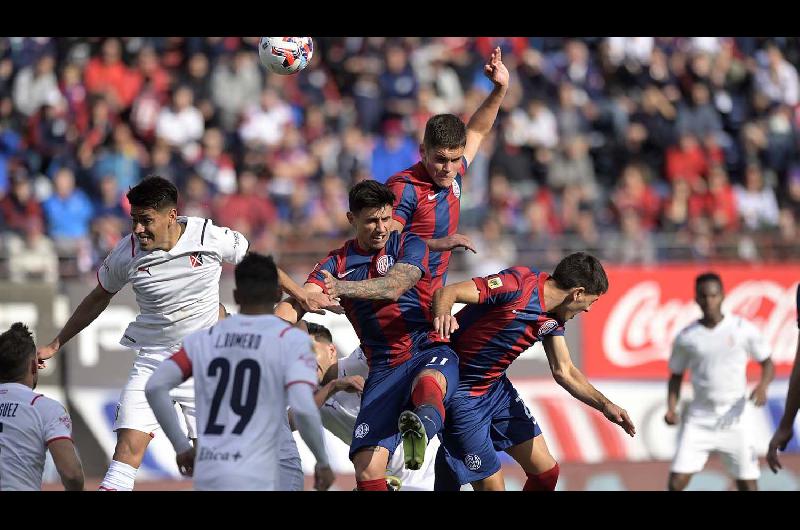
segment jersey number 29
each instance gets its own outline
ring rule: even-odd
[[[233,412],[241,417],[232,430],[232,434],[241,434],[253,416],[258,396],[260,376],[260,365],[253,359],[244,359],[235,366],[230,402],[230,406]],[[218,356],[210,362],[207,373],[209,377],[219,377],[216,389],[213,396],[208,421],[204,434],[222,434],[226,426],[216,422],[222,400],[227,390],[231,368],[229,360]],[[249,371],[247,388],[245,389],[245,375]]]

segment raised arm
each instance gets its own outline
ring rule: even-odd
[[[447,338],[459,328],[456,318],[452,313],[452,308],[455,303],[475,304],[479,303],[480,297],[480,293],[475,283],[471,280],[466,280],[458,283],[449,285],[438,289],[434,292],[432,305],[433,323],[434,330],[438,331],[442,338]]]
[[[392,301],[397,301],[402,295],[416,284],[422,276],[422,270],[414,265],[400,262],[394,264],[384,277],[358,281],[340,281],[326,270],[321,271],[325,279],[325,284],[328,295],[334,298],[343,297],[371,300]]]
[[[329,296],[323,293],[321,289],[317,290],[310,290],[300,286],[295,282],[282,269],[278,268],[278,279],[281,289],[285,292],[299,304],[299,307],[303,309],[303,313],[308,312],[319,314],[324,314],[326,309],[339,314],[342,312],[341,307]],[[301,314],[298,319],[302,317]]]
[[[484,67],[484,73],[495,85],[492,91],[472,116],[467,124],[466,145],[464,155],[469,162],[473,161],[480,145],[486,135],[490,132],[495,121],[502,101],[507,91],[509,83],[509,73],[501,58],[501,51],[498,46],[493,52],[488,62]]]
[[[565,338],[560,335],[555,336],[547,335],[542,339],[544,348],[552,374],[556,382],[570,393],[575,398],[603,413],[608,420],[619,425],[632,437],[635,433],[635,428],[626,411],[613,403],[593,386],[584,375],[572,362]]]
[[[298,301],[293,295],[285,300],[281,301],[275,308],[274,314],[292,324],[297,324],[307,312],[305,308]],[[303,285],[302,291],[304,291],[303,296],[310,296],[318,294],[324,294],[322,288],[318,285],[310,282]]]
[[[82,301],[70,317],[55,339],[45,346],[38,348],[37,353],[40,369],[45,367],[44,361],[54,356],[56,352],[72,338],[79,333],[96,319],[109,304],[111,299],[116,293],[107,292],[99,283]]]

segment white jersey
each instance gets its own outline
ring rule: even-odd
[[[308,384],[316,388],[316,360],[310,336],[273,315],[237,315],[229,317],[210,328],[188,335],[183,344],[190,367],[180,366],[186,375],[190,372],[194,376],[198,441],[194,472],[194,486],[200,490],[277,490],[279,468],[279,449],[284,440],[283,431],[286,420],[287,388],[294,383]],[[171,358],[181,365],[180,352]]]
[[[0,383],[0,491],[23,490],[30,491],[41,490],[47,447],[49,443],[59,439],[71,439],[71,418],[64,408],[59,402],[36,393],[30,387],[17,383]]]
[[[750,322],[737,315],[727,315],[711,330],[698,321],[688,326],[679,333],[674,342],[669,364],[670,371],[675,374],[690,370],[694,396],[690,412],[699,413],[724,414],[730,411],[732,405],[746,397],[747,388],[746,369],[749,356],[760,363],[770,357],[769,347],[761,332]]]
[[[223,262],[238,263],[243,259],[250,245],[243,235],[231,229],[215,226],[210,219],[180,216],[177,221],[187,226],[171,251],[160,250],[142,251],[138,239],[132,234],[122,239],[107,257],[96,275],[102,288],[111,293],[117,292],[130,281],[141,313],[129,324],[120,342],[123,346],[146,351],[153,350],[156,364],[169,355],[158,353],[179,342],[189,333],[212,326],[218,319],[219,283]]]

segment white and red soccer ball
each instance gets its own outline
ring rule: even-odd
[[[311,37],[261,37],[259,44],[259,56],[261,64],[272,72],[281,75],[287,75],[296,73],[304,69],[312,59],[313,51],[313,42]]]

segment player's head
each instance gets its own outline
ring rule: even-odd
[[[703,313],[703,317],[717,317],[721,315],[721,307],[724,295],[722,280],[718,274],[713,272],[706,272],[697,276],[695,280],[695,299]]]
[[[26,326],[20,322],[16,322],[6,331],[0,335],[0,382],[22,382],[28,380],[31,384],[31,388],[35,388],[38,381],[38,375],[36,349],[32,334]]]
[[[349,193],[349,211],[346,216],[350,224],[355,228],[357,240],[362,249],[377,251],[384,247],[390,234],[389,225],[392,219],[392,211],[395,195],[387,186],[374,180],[366,180],[358,183],[352,187]]]
[[[430,118],[426,125],[423,141],[419,148],[421,160],[430,177],[438,186],[446,188],[451,186],[461,166],[461,161],[466,144],[466,126],[458,117],[452,114],[439,114]]]
[[[317,373],[320,383],[330,367],[337,363],[338,357],[336,348],[333,342],[332,335],[329,329],[323,325],[310,322],[306,322],[307,329],[309,334],[313,339],[314,347],[317,360]]]
[[[608,290],[608,278],[602,265],[596,257],[582,252],[576,252],[562,259],[556,267],[551,277],[556,283],[557,287],[567,292],[567,296],[556,311],[565,322],[581,312],[589,311],[590,306],[603,294]]]
[[[177,224],[177,211],[178,191],[174,184],[160,176],[148,176],[126,193],[131,206],[132,233],[138,238],[141,248],[147,251],[157,249],[170,250],[169,236],[171,228]]]
[[[271,256],[266,256],[250,251],[235,268],[235,288],[233,292],[234,301],[241,307],[244,313],[248,307],[266,307],[270,309],[279,301],[281,292],[278,281],[278,274],[276,264]]]

